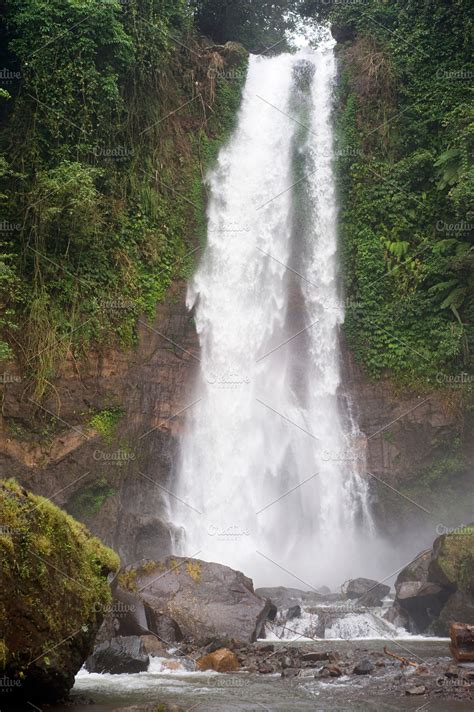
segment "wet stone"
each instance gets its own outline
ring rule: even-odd
[[[363,658],[354,668],[353,673],[357,675],[363,675],[372,673],[374,669],[374,664],[367,658]]]

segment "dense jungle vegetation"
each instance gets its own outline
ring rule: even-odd
[[[474,69],[471,57],[473,20],[470,0],[374,0],[346,2],[311,0],[264,2],[223,0],[8,0],[2,3],[0,105],[0,198],[2,203],[0,277],[0,356],[6,360],[14,354],[32,374],[37,398],[46,390],[61,359],[69,352],[78,355],[91,344],[119,339],[125,345],[133,344],[137,316],[152,311],[175,278],[188,274],[196,258],[196,234],[203,230],[203,173],[235,116],[245,71],[245,59],[231,81],[208,81],[220,67],[211,45],[237,39],[253,51],[280,51],[288,45],[288,33],[307,21],[331,22],[337,39],[341,71],[337,95],[337,158],[341,199],[341,235],[347,302],[346,332],[352,348],[374,377],[389,370],[398,380],[426,386],[447,384],[450,375],[468,371],[473,347],[472,322],[474,317],[472,240],[474,179],[472,82]]]
[[[340,43],[341,80],[338,92],[338,162],[341,198],[341,241],[344,254],[347,306],[346,333],[357,356],[375,376],[388,369],[400,380],[424,386],[452,384],[455,373],[459,383],[472,364],[474,307],[473,252],[474,202],[474,116],[473,93],[474,65],[472,60],[473,6],[468,0],[369,0],[365,2],[310,2],[306,2],[306,11],[321,18],[331,18],[334,34]]]
[[[106,343],[118,338],[123,345],[133,344],[137,315],[152,312],[174,278],[187,274],[195,260],[199,243],[195,235],[202,227],[204,198],[201,181],[206,167],[236,115],[246,63],[246,52],[235,50],[234,67],[230,81],[219,80],[222,58],[210,50],[195,29],[193,13],[185,0],[50,0],[9,0],[3,5],[0,152],[1,232],[0,301],[2,305],[0,355],[8,359],[14,351],[29,373],[38,399],[50,385],[59,362],[67,353],[79,355],[92,343]]]

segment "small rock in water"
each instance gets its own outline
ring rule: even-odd
[[[330,589],[326,586],[322,586],[318,588],[317,591],[319,594],[326,595],[331,593]]]
[[[358,675],[362,675],[369,674],[374,671],[374,666],[372,662],[368,659],[364,657],[354,668],[353,673]]]
[[[426,692],[426,687],[422,685],[418,686],[416,686],[406,690],[406,694],[411,696],[424,695]]]
[[[329,660],[332,653],[312,651],[313,652],[308,652],[301,655],[302,662],[317,662],[322,661]]]
[[[419,665],[416,669],[414,674],[421,675],[429,674],[429,668],[425,665]]]
[[[290,620],[301,617],[301,609],[300,605],[296,605],[289,608],[287,614],[287,619]]]
[[[316,673],[314,668],[307,668],[305,669],[301,669],[298,675],[299,678],[312,678],[314,677]]]
[[[300,672],[300,668],[286,668],[282,670],[281,677],[286,678],[294,677],[298,676]]]
[[[200,658],[197,662],[197,668],[200,670],[214,670],[218,672],[231,672],[239,669],[239,664],[236,655],[230,650],[226,648],[221,648]]]
[[[204,649],[205,654],[212,653],[220,649],[229,649],[231,650],[235,648],[235,641],[231,640],[227,638],[212,638],[205,644]]]
[[[451,679],[458,678],[459,674],[458,668],[454,665],[450,665],[446,671],[444,673],[447,678]]]
[[[328,665],[323,667],[319,673],[321,677],[338,677],[342,675],[343,674],[341,670],[338,666],[334,665]]]
[[[357,578],[345,582],[341,588],[341,591],[344,596],[349,599],[361,599],[365,596],[365,605],[372,606],[381,604],[383,598],[390,593],[390,586],[382,584],[374,580],[363,578]]]

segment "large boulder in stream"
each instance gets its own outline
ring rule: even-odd
[[[383,600],[390,592],[390,586],[378,582],[367,578],[358,578],[346,581],[341,588],[342,595],[349,599],[357,599],[362,605],[369,606],[380,606]]]
[[[325,586],[309,591],[304,591],[299,589],[280,586],[281,587],[265,587],[256,589],[255,593],[261,597],[269,599],[273,605],[272,609],[269,615],[269,620],[290,620],[300,616],[303,609],[320,604],[338,600],[341,598],[339,594],[331,594],[330,590]]]
[[[120,567],[117,555],[91,536],[85,527],[43,497],[33,495],[12,481],[0,483],[0,548],[2,556],[2,578],[0,590],[0,673],[3,683],[0,687],[0,709],[7,703],[44,703],[54,703],[66,697],[73,685],[75,676],[92,650],[96,634],[111,600],[111,594],[108,577]]]
[[[121,571],[114,593],[114,599],[118,602],[127,599],[131,614],[127,622],[129,634],[143,634],[147,632],[159,636],[166,644],[175,642],[180,637],[199,645],[205,645],[213,640],[231,640],[243,644],[253,642],[264,634],[264,625],[271,608],[271,603],[255,594],[252,581],[240,572],[219,564],[179,557],[169,557],[161,561],[144,560]],[[174,640],[167,640],[163,630],[165,623],[174,634]]]
[[[395,584],[396,594],[393,611],[407,618],[406,627],[413,633],[431,632],[440,635],[447,635],[452,622],[474,623],[474,525],[469,525],[440,536],[435,541],[432,548],[422,552],[407,566],[400,572]]]

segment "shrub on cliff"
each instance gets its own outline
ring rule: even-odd
[[[29,493],[12,481],[0,483],[0,548],[2,560],[2,584],[0,592],[0,675],[3,680],[0,692],[7,702],[19,699],[53,702],[65,696],[73,685],[75,675],[91,651],[96,633],[102,621],[104,608],[109,604],[111,596],[107,576],[119,568],[119,560],[116,554],[90,535],[86,528],[46,499]]]

